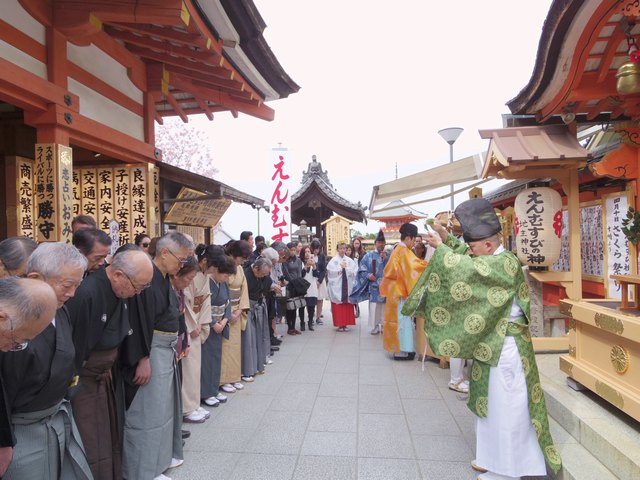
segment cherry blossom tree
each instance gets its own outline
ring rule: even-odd
[[[162,150],[162,158],[164,162],[213,179],[218,172],[213,163],[213,150],[211,146],[211,141],[203,130],[198,128],[190,123],[185,124],[178,118],[164,117],[164,125],[156,125],[156,147]]]

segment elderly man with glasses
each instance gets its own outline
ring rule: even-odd
[[[128,336],[121,350],[125,391],[125,412],[123,463],[123,476],[130,479],[166,478],[162,473],[167,469],[183,464],[182,435],[182,410],[180,389],[174,348],[177,343],[180,316],[178,299],[171,285],[170,277],[178,272],[193,254],[194,244],[182,233],[171,231],[156,241],[153,263],[153,276],[150,286],[131,302],[132,334]]]
[[[117,412],[115,389],[111,374],[111,370],[117,360],[119,348],[132,329],[129,316],[129,308],[126,299],[134,296],[142,291],[152,279],[153,268],[150,256],[138,249],[129,249],[115,255],[110,265],[93,273],[85,278],[73,297],[65,304],[69,310],[73,327],[73,336],[76,353],[76,365],[80,378],[80,386],[77,393],[72,396],[73,411],[86,451],[94,479],[121,478],[121,437],[122,413]]]
[[[38,280],[13,277],[0,278],[0,352],[18,352],[26,348],[29,340],[37,336],[42,330],[48,326],[55,313],[57,304],[55,292],[48,284]],[[9,410],[5,400],[3,380],[0,375],[0,475],[4,474],[8,467],[13,454],[13,447],[16,442],[13,434]]]
[[[12,415],[11,420],[17,441],[11,466],[3,478],[36,478],[48,470],[51,479],[87,479],[92,477],[79,434],[71,412],[71,406],[66,397],[69,389],[77,385],[78,379],[74,368],[75,352],[69,315],[64,303],[72,297],[81,282],[87,266],[87,259],[71,244],[56,242],[41,244],[30,256],[27,266],[27,277],[44,281],[52,287],[56,295],[58,309],[46,328],[20,352],[0,354],[0,372],[5,383],[6,398]]]

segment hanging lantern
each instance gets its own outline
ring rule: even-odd
[[[547,187],[536,187],[524,190],[517,195],[515,202],[515,217],[514,224],[517,255],[521,262],[532,267],[547,267],[552,265],[558,260],[561,250],[562,218],[562,202],[560,194],[554,189]]]
[[[629,61],[624,63],[617,69],[616,76],[616,90],[621,95],[630,95],[640,93],[640,51],[632,37],[627,37]]]

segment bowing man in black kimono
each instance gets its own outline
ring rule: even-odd
[[[173,231],[163,236],[156,242],[151,286],[132,301],[131,323],[133,332],[125,341],[121,354],[121,364],[127,404],[124,429],[123,474],[126,479],[144,480],[158,477],[168,468],[183,464],[182,435],[182,408],[179,382],[174,348],[177,343],[180,316],[178,299],[171,285],[170,276],[175,275],[193,254],[193,243],[182,233]]]
[[[59,242],[41,244],[30,257],[27,266],[27,276],[48,283],[56,293],[58,309],[46,328],[21,351],[0,354],[0,370],[5,383],[6,398],[11,414],[11,421],[17,441],[11,465],[3,478],[91,479],[92,476],[72,414],[70,403],[65,397],[69,387],[78,382],[74,372],[75,351],[73,346],[70,319],[64,303],[73,296],[83,277],[87,263],[85,257],[72,245]]]
[[[131,331],[126,299],[143,291],[151,281],[153,269],[150,257],[139,249],[123,251],[114,256],[111,265],[96,271],[85,278],[72,299],[67,302],[72,322],[76,362],[80,378],[80,385],[72,400],[74,416],[81,435],[94,478],[111,480],[121,478],[121,437],[122,413],[118,414],[111,371],[118,354],[118,348]]]
[[[52,288],[47,284],[39,280],[13,277],[0,278],[0,352],[7,353],[15,353],[24,350],[31,339],[35,338],[51,321],[55,313],[57,302],[56,296]],[[9,403],[6,397],[5,384],[0,371],[0,476],[5,473],[11,461],[16,440],[13,433]]]

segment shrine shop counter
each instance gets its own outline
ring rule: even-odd
[[[621,302],[613,300],[575,300],[565,299],[560,301],[560,311],[569,318],[569,353],[560,357],[560,369],[570,377],[635,419],[640,421],[640,310],[620,310]]]

